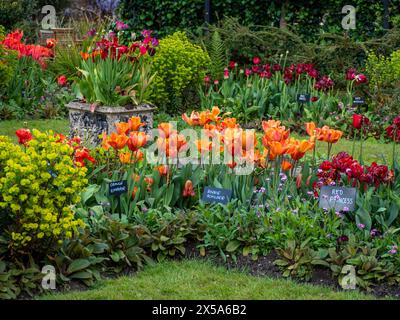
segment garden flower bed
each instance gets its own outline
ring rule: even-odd
[[[182,31],[158,40],[149,29],[135,34],[125,22],[117,20],[102,28],[89,30],[79,45],[66,49],[50,38],[44,46],[25,44],[21,30],[0,37],[0,67],[5,70],[0,111],[1,118],[63,116],[70,111],[70,135],[64,134],[56,127],[41,131],[24,127],[15,128],[16,141],[0,135],[0,299],[12,299],[37,296],[54,287],[63,290],[76,283],[90,287],[102,278],[135,272],[158,262],[190,256],[211,259],[230,268],[248,267],[253,275],[265,275],[326,284],[345,290],[360,289],[380,295],[398,295],[400,280],[399,230],[400,220],[400,173],[397,146],[400,140],[400,117],[395,109],[384,117],[368,109],[372,93],[383,80],[373,73],[344,67],[343,86],[337,89],[334,78],[319,71],[315,64],[307,61],[291,63],[289,51],[273,57],[253,55],[248,63],[228,57],[223,65],[209,56],[218,56],[219,46],[210,46],[221,37],[216,31],[211,34],[211,43],[199,46]],[[391,148],[384,161],[366,162],[366,144],[372,136]],[[369,70],[381,70],[381,58],[370,53],[367,63]],[[337,143],[348,138],[349,149],[338,150]],[[397,55],[393,54],[389,63],[396,64]]]

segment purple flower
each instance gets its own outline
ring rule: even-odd
[[[348,241],[349,240],[348,236],[344,235],[343,235],[337,238],[337,240],[338,243],[343,243]]]
[[[379,231],[376,229],[372,229],[370,232],[371,237],[375,237],[379,235]]]
[[[152,30],[148,30],[146,29],[141,32],[142,36],[146,38],[146,37],[150,37],[152,32]]]
[[[156,38],[152,38],[152,44],[155,48],[156,47],[159,45],[159,40]]]
[[[365,224],[359,223],[358,222],[357,227],[361,230],[363,230],[365,228]]]
[[[126,24],[122,21],[117,20],[116,23],[116,29],[119,31],[124,30],[129,28],[129,26],[130,25]]]
[[[342,211],[345,212],[349,212],[349,208],[348,207],[344,207]]]
[[[343,218],[343,214],[340,212],[336,211],[335,213],[338,218]]]
[[[92,29],[88,31],[87,34],[88,37],[94,37],[96,34],[96,29]]]
[[[392,248],[387,252],[390,254],[396,254],[397,253],[397,249],[398,249],[396,245],[394,245],[390,247]]]

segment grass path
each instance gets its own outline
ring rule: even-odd
[[[374,297],[355,291],[346,291],[337,292],[328,287],[299,284],[289,280],[254,277],[238,271],[229,271],[221,267],[216,267],[209,262],[193,260],[185,260],[183,261],[168,261],[149,266],[134,276],[102,281],[96,284],[94,288],[86,291],[72,292],[61,294],[52,294],[40,297],[39,299],[50,300],[54,299],[63,300],[101,299],[112,300],[147,300],[160,299],[183,300],[192,299],[196,300],[215,299],[272,300],[270,299],[287,300],[299,299],[304,300],[357,300],[374,299]]]

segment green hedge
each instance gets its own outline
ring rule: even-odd
[[[342,32],[341,21],[344,15],[340,11],[344,5],[350,4],[357,8],[356,22],[356,30],[352,30],[351,34],[356,38],[361,39],[381,35],[383,28],[383,21],[384,7],[382,1],[364,0],[337,0],[330,1],[310,0],[273,0],[269,1],[249,0],[211,0],[211,18],[213,23],[224,16],[240,17],[240,22],[246,25],[268,25],[277,27],[280,25],[281,13],[285,11],[285,19],[292,30],[308,38],[312,38],[320,32]],[[121,17],[127,20],[133,28],[142,29],[151,29],[156,31],[161,35],[169,34],[177,30],[195,31],[204,24],[204,14],[205,0],[121,0],[119,10]],[[389,2],[390,25],[395,26],[400,20],[400,0],[393,0]]]

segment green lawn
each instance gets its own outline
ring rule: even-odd
[[[18,141],[15,135],[15,131],[20,128],[37,129],[43,131],[50,130],[50,129],[58,133],[67,134],[69,133],[68,120],[9,120],[5,121],[0,121],[0,135],[10,136],[14,141]]]
[[[18,120],[13,120],[9,121],[0,121],[0,135],[7,135],[11,137],[16,141],[15,130],[22,127],[31,129],[35,128],[43,131],[51,129],[56,132],[68,134],[68,120],[28,120],[24,121]],[[365,163],[370,163],[374,161],[383,164],[391,164],[392,158],[392,145],[387,143],[383,143],[372,138],[364,143],[364,150],[363,154]],[[341,151],[346,151],[351,154],[353,142],[348,140],[342,139],[332,147],[332,154],[335,154]],[[317,142],[317,154],[324,156],[327,151],[327,145],[323,142]],[[357,141],[355,151],[355,156],[357,160],[359,157],[359,144]],[[293,136],[300,138],[301,137],[293,133]],[[400,150],[397,154],[400,155]]]
[[[72,292],[64,294],[53,294],[40,297],[40,299],[50,300],[54,299],[67,300],[95,299],[120,300],[133,300],[137,299],[144,300],[160,299],[185,300],[191,299],[195,300],[218,299],[224,300],[233,299],[266,300],[273,299],[286,300],[290,299],[313,300],[355,300],[374,299],[374,297],[355,291],[334,291],[328,287],[299,284],[289,280],[254,277],[238,271],[228,271],[221,267],[217,267],[208,262],[191,260],[178,261],[166,261],[153,266],[149,266],[134,276],[102,281],[96,284],[94,288],[86,291]]]

